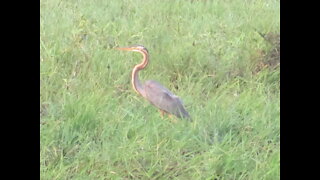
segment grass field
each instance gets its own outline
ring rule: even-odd
[[[40,176],[42,180],[79,179],[160,179],[253,180],[263,179],[270,180],[280,179],[280,73],[279,62],[280,2],[275,0],[138,0],[107,1],[109,0],[78,1],[40,0],[40,53]],[[142,81],[150,79],[157,80],[181,97],[194,122],[160,117],[159,111],[131,89],[130,76],[133,66],[141,61],[141,55],[137,53],[117,51],[113,47],[133,44],[141,44],[147,47],[150,53],[150,65],[139,74]]]

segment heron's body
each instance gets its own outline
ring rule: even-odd
[[[142,84],[139,79],[138,74],[140,70],[144,69],[147,65],[149,61],[149,56],[148,51],[145,47],[138,45],[139,46],[134,46],[126,48],[116,48],[122,50],[140,52],[143,56],[143,61],[139,64],[135,66],[132,72],[132,84],[133,88],[137,93],[141,95],[146,99],[152,104],[163,112],[177,116],[179,118],[190,118],[189,113],[185,109],[179,97],[175,95],[169,90],[160,84],[160,83],[153,80],[149,80]]]

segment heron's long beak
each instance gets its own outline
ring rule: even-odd
[[[119,48],[114,48],[118,50],[131,51],[135,49],[131,47],[130,47],[117,47]]]

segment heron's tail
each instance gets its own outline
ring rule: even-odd
[[[192,119],[189,113],[183,108],[181,108],[180,113],[178,117],[184,119],[188,120],[188,121],[192,122]]]

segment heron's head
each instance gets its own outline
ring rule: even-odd
[[[115,49],[127,51],[131,51],[143,53],[144,51],[144,53],[148,53],[148,51],[144,46],[140,45],[132,45],[134,46],[124,47],[119,47]]]

